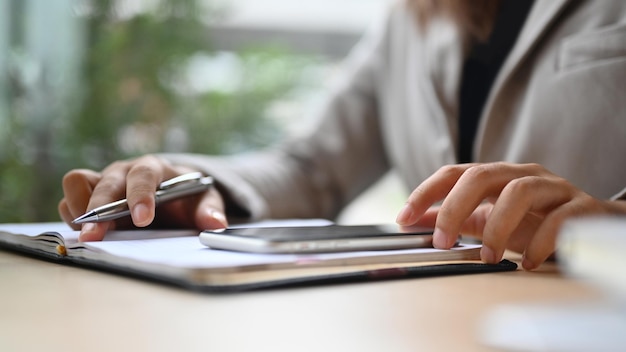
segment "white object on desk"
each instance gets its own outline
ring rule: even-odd
[[[626,302],[626,217],[592,217],[571,220],[565,223],[559,235],[557,256],[561,267],[565,273],[575,278],[586,281],[595,286],[604,289],[607,294],[614,297],[619,297]]]
[[[479,326],[478,335],[480,342],[491,347],[512,351],[579,351],[583,352],[596,351],[624,351],[626,347],[626,306],[605,302],[601,304],[581,303],[572,303],[562,304],[525,304],[500,306],[488,312]]]

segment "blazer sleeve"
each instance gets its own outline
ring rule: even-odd
[[[334,219],[343,207],[386,172],[389,168],[382,141],[377,100],[377,77],[380,73],[380,60],[383,53],[388,15],[384,20],[372,28],[352,51],[343,64],[343,72],[335,83],[329,99],[317,115],[317,125],[309,134],[294,138],[270,149],[239,155],[224,157],[190,154],[160,154],[173,163],[191,166],[213,176],[227,201],[227,214],[254,219],[269,218],[301,218],[316,217]]]

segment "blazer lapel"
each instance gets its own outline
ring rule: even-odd
[[[491,89],[487,102],[483,111],[477,135],[476,141],[483,144],[482,146],[476,145],[474,152],[475,160],[478,156],[480,151],[484,145],[484,136],[489,125],[495,127],[492,120],[499,117],[494,112],[494,104],[503,88],[513,73],[524,60],[535,44],[541,37],[565,7],[571,0],[535,0],[535,2],[513,48],[504,63]]]

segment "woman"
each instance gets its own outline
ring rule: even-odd
[[[626,2],[549,0],[523,1],[415,1],[394,5],[385,21],[358,45],[346,62],[346,70],[324,110],[318,128],[310,134],[276,148],[243,156],[223,157],[183,154],[154,155],[114,163],[100,172],[88,170],[70,170],[63,182],[65,197],[59,204],[60,215],[67,223],[87,210],[126,196],[130,204],[133,224],[140,227],[153,223],[202,228],[224,227],[228,218],[334,217],[346,204],[393,167],[412,193],[397,219],[398,224],[435,226],[434,245],[439,248],[451,248],[460,232],[483,239],[482,259],[490,264],[500,260],[506,247],[524,254],[523,267],[531,271],[553,254],[559,226],[569,217],[598,214],[626,214],[626,167],[623,163],[626,141]],[[203,195],[154,208],[154,191],[159,182],[190,170],[199,170],[216,178],[218,186]],[[83,225],[81,240],[100,240],[109,228],[130,225],[127,221]]]

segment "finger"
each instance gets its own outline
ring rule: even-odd
[[[462,226],[460,233],[464,235],[469,235],[473,237],[481,238],[486,222],[493,207],[493,204],[486,203],[478,206],[476,210],[466,219]],[[434,228],[436,224],[438,212],[441,207],[434,206],[427,210],[421,218],[416,221],[415,226]],[[434,242],[442,240],[436,239],[438,240],[433,239]]]
[[[458,180],[442,204],[438,215],[434,239],[436,248],[449,248],[454,245],[465,221],[486,198],[499,195],[505,186],[514,179],[542,172],[532,165],[520,165],[504,163],[491,163],[478,165],[468,168]]]
[[[536,268],[542,263],[555,251],[556,245],[556,239],[558,231],[567,216],[566,214],[570,211],[569,206],[564,206],[563,209],[560,209],[552,213],[545,219],[535,235],[531,240],[523,254],[522,267],[526,270],[532,270]]]
[[[523,253],[544,219],[543,215],[532,213],[527,213],[526,215],[518,225],[509,237],[506,247],[508,249],[519,253]]]
[[[83,224],[79,237],[79,241],[83,242],[94,241],[101,241],[104,237],[107,231],[112,230],[115,228],[114,222],[103,222],[101,223],[87,223]]]
[[[163,169],[159,163],[149,158],[137,159],[135,164],[129,169],[126,182],[126,196],[131,213],[131,217],[134,224],[139,227],[143,227],[149,225],[154,220],[156,203],[155,198],[155,192],[160,182],[164,181]]]
[[[464,235],[468,235],[481,238],[483,233],[486,222],[493,207],[493,204],[484,203],[478,206],[476,210],[467,218],[462,227],[460,233]],[[429,227],[435,228],[438,212],[440,208],[439,206],[435,206],[427,210],[424,214],[415,224],[416,226]]]
[[[64,213],[61,214],[65,221],[69,223],[72,220],[81,215],[87,210],[92,193],[96,185],[101,180],[101,175],[95,171],[83,169],[77,169],[69,172],[63,177],[62,186],[64,193],[64,204],[63,209]]]
[[[486,224],[491,212],[493,208],[493,204],[489,203],[480,204],[464,222],[459,233],[463,235],[468,235],[474,237],[481,238]]]
[[[485,227],[483,235],[483,247],[481,251],[481,258],[488,263],[496,263],[500,261],[507,247],[514,232],[530,212],[545,213],[571,200],[575,190],[572,185],[563,179],[553,177],[549,178],[536,176],[516,178],[508,183],[504,188],[495,204]]]
[[[62,199],[59,203],[58,207],[58,211],[63,221],[67,223],[72,229],[76,230],[80,229],[80,225],[74,224],[73,225],[72,220],[76,218],[72,216],[72,215],[68,207],[66,199]]]
[[[87,208],[87,210],[90,210],[108,203],[122,199],[125,197],[126,180],[126,174],[129,167],[128,162],[115,162],[103,170],[100,180],[93,189]]]
[[[210,229],[225,228],[229,226],[225,215],[223,198],[216,189],[213,188],[204,194],[195,211],[195,223],[197,228],[202,229]]]
[[[525,270],[533,270],[546,260],[556,250],[556,241],[558,233],[565,220],[579,216],[606,213],[606,209],[602,207],[601,203],[590,196],[585,194],[582,194],[577,197],[555,209],[547,215],[541,225],[537,230],[536,234],[529,243],[523,255],[522,265]]]
[[[180,199],[168,202],[157,208],[157,215],[154,224],[160,227],[177,227],[204,229],[209,229],[224,228],[229,225],[224,214],[224,205],[221,197],[216,189],[212,189],[201,194],[185,197]]]
[[[460,165],[450,165],[442,167],[418,186],[410,195],[404,207],[397,216],[396,221],[399,225],[408,226],[414,225],[419,219],[428,209],[432,205],[445,197],[450,191],[461,175],[469,168],[476,164],[462,164]]]
[[[437,215],[438,214],[439,206],[433,206],[423,213],[423,215],[412,224],[415,226],[419,226],[433,228],[435,227]]]
[[[161,160],[162,159],[149,155],[137,159],[134,161],[128,171],[126,183],[126,195],[133,223],[139,227],[143,227],[153,223],[155,216],[155,192],[162,181],[179,175],[181,173]]]

